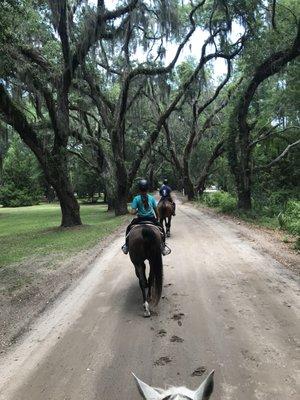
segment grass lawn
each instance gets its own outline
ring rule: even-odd
[[[15,208],[0,208],[0,267],[28,258],[32,256],[55,254],[68,254],[92,247],[102,238],[106,236],[126,220],[127,217],[116,217],[106,211],[107,207],[103,205],[81,205],[81,217],[84,225],[79,227],[69,228],[59,228],[61,217],[60,207],[55,204],[45,204],[36,206]]]

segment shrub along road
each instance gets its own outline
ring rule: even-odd
[[[185,205],[179,205],[169,241],[173,253],[164,259],[165,277],[163,296],[155,315],[148,319],[142,319],[140,290],[129,258],[121,253],[122,235],[111,243],[76,287],[67,293],[43,315],[33,328],[15,348],[3,358],[0,364],[1,400],[99,399],[104,400],[127,399],[136,400],[140,399],[131,375],[131,371],[150,384],[163,387],[167,384],[183,384],[194,389],[202,379],[200,375],[212,369],[216,370],[214,399],[275,400],[296,399],[296,349],[299,331],[299,305],[297,275],[272,258],[265,249],[258,250],[254,239],[249,240],[237,224],[219,218],[211,213]]]

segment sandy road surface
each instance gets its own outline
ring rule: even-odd
[[[119,249],[122,242],[121,237],[112,243],[74,290],[70,291],[46,314],[37,323],[15,350],[0,362],[0,400],[138,400],[139,396],[129,372],[134,371],[139,377],[153,385],[182,384],[194,389],[203,378],[192,375],[193,371],[216,370],[216,384],[213,399],[226,400],[282,400],[299,398],[299,333],[299,285],[294,275],[267,255],[258,253],[235,227],[210,215],[183,204],[178,210],[169,242],[174,252],[164,259],[165,276],[163,297],[156,314],[149,319],[142,318],[141,295],[129,258],[123,255]]]

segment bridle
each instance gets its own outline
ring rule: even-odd
[[[184,400],[194,400],[192,399],[191,398],[184,395],[181,395],[181,399]],[[160,400],[170,400],[172,399],[172,395],[167,395],[169,396],[165,397],[162,399]]]

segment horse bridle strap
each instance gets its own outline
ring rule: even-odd
[[[169,396],[165,397],[162,399],[160,400],[168,400],[172,399],[172,396],[174,395],[167,395]],[[192,400],[194,400],[189,397],[182,395],[181,394],[181,399]]]

